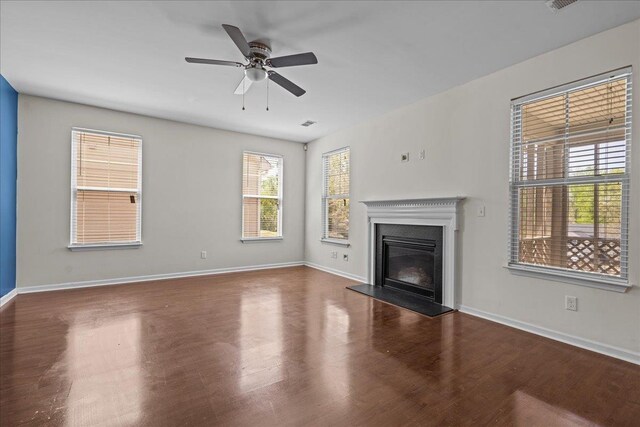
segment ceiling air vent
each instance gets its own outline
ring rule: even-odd
[[[556,12],[578,1],[576,0],[547,0],[546,5],[552,10]]]
[[[307,121],[301,124],[301,126],[306,127],[308,127],[316,123],[315,121],[307,120]]]

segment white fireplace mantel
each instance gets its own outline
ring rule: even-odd
[[[435,198],[413,199],[360,201],[367,206],[367,216],[369,224],[368,243],[369,250],[368,283],[375,286],[375,234],[376,224],[393,224],[443,226],[443,305],[456,309],[456,263],[457,259],[456,252],[459,207],[465,197],[450,197],[448,198]]]

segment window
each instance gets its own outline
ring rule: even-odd
[[[350,150],[349,147],[323,154],[323,191],[322,195],[323,223],[323,230],[322,239],[330,241],[334,240],[346,242],[349,234],[350,190]]]
[[[628,217],[631,131],[631,77],[630,68],[573,83],[564,87],[514,100],[512,106],[511,176],[510,180],[511,212],[510,266],[537,272],[551,273],[584,281],[627,286]]]
[[[106,246],[132,246],[141,244],[141,137],[73,128],[72,133],[72,162],[71,181],[72,195],[71,218],[71,248]]]
[[[248,152],[243,152],[243,203],[242,240],[249,240],[282,238],[282,178],[283,160],[282,156]]]

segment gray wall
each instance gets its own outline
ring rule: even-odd
[[[367,200],[466,196],[461,233],[462,248],[458,303],[493,314],[640,353],[640,292],[637,287],[624,294],[550,281],[512,275],[504,266],[507,262],[510,99],[621,67],[633,65],[637,83],[640,71],[640,21],[636,21],[540,56],[411,105],[360,125],[320,139],[310,144],[307,154],[306,227],[305,249],[307,261],[352,275],[367,277],[367,224],[365,207],[358,201]],[[321,157],[323,153],[344,146],[351,146],[351,247],[345,249],[320,242],[321,222]],[[636,83],[634,95],[631,222],[630,275],[633,283],[639,286],[640,260],[640,87]],[[569,312],[564,309],[564,295],[578,296],[579,312]],[[350,254],[348,262],[330,257],[331,250]],[[400,163],[400,152],[411,152],[409,163]],[[485,205],[486,217],[476,216],[477,207]],[[426,149],[426,160],[418,160],[420,149]]]
[[[303,261],[304,173],[305,157],[302,144],[225,131],[26,95],[19,95],[19,112],[17,270],[18,287],[34,286],[206,270],[221,268]],[[126,249],[73,252],[66,248],[69,243],[70,187],[70,135],[73,126],[86,128],[141,135],[143,139],[143,172],[142,248]],[[284,155],[283,241],[241,243],[241,186],[243,149]],[[209,252],[206,260],[199,258],[202,250]]]

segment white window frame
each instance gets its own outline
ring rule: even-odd
[[[351,155],[350,146],[347,146],[324,153],[322,154],[322,199],[321,203],[322,207],[321,225],[322,229],[321,234],[321,242],[348,247],[350,246],[349,238],[341,239],[332,238],[328,237],[328,205],[327,201],[330,199],[349,199],[349,203],[351,200],[350,196],[351,190]],[[327,183],[328,183],[326,173],[327,169],[326,164],[330,156],[341,153],[344,152],[349,152],[349,193],[331,196],[327,195],[328,188]],[[351,215],[351,209],[349,209],[349,220]],[[349,237],[351,231],[349,226]]]
[[[520,263],[518,259],[513,259],[514,255],[519,253],[518,241],[519,231],[519,208],[516,194],[520,187],[514,182],[520,167],[514,156],[514,150],[518,149],[521,142],[520,130],[513,124],[519,117],[522,104],[576,90],[594,83],[626,76],[630,88],[628,92],[633,92],[632,81],[632,67],[625,67],[620,69],[590,77],[511,100],[511,108],[510,177],[509,181],[510,191],[508,262],[506,266],[513,274],[550,280],[618,292],[625,292],[634,285],[629,280],[628,268],[629,230],[628,224],[629,220],[631,161],[632,134],[631,130],[632,112],[632,93],[628,95],[627,99],[629,103],[625,123],[626,160],[625,171],[622,177],[618,176],[610,180],[608,176],[582,179],[594,183],[604,183],[614,180],[622,182],[621,221],[621,273],[620,277],[591,272],[575,271],[563,268]]]
[[[68,247],[71,251],[88,250],[118,249],[137,248],[142,246],[142,142],[142,137],[138,135],[111,132],[77,127],[73,127],[71,134],[71,198],[70,221],[70,243]],[[74,142],[76,133],[88,133],[106,136],[135,139],[139,140],[138,149],[138,177],[137,188],[111,188],[107,189],[99,187],[79,187],[77,184],[77,148]],[[74,220],[77,214],[76,210],[78,190],[85,190],[108,191],[120,191],[137,194],[137,218],[136,241],[128,242],[112,242],[83,244],[77,243],[77,238],[76,231],[74,227]]]
[[[242,195],[241,202],[241,209],[242,213],[241,222],[241,241],[246,243],[249,242],[259,242],[283,240],[283,199],[284,165],[284,157],[281,155],[254,151],[244,150],[242,156],[242,173],[244,176],[244,155],[247,154],[262,156],[266,156],[279,159],[278,196],[244,195],[241,188]],[[277,236],[263,237],[244,237],[244,202],[245,198],[270,199],[277,199],[278,213],[278,231]],[[258,229],[260,229],[260,225],[258,225]]]

